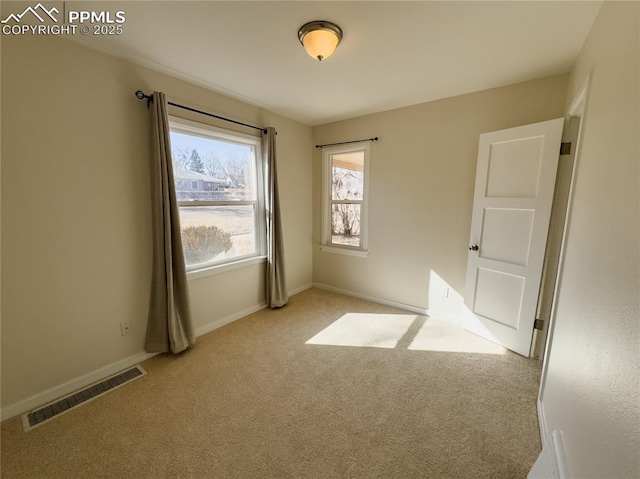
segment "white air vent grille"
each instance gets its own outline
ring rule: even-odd
[[[22,422],[24,431],[28,431],[66,412],[79,406],[142,376],[146,375],[146,371],[141,366],[137,365],[133,367],[87,387],[77,392],[71,394],[30,412],[22,415]]]

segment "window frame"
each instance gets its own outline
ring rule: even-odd
[[[336,253],[361,257],[366,257],[368,253],[368,222],[369,200],[370,154],[370,145],[368,141],[351,144],[323,148],[323,164],[322,187],[323,194],[322,211],[322,241],[321,248],[323,252]],[[363,200],[332,200],[332,157],[336,155],[354,152],[364,152],[363,177]],[[332,242],[332,206],[336,202],[344,204],[360,204],[360,246],[340,245]]]
[[[178,211],[181,208],[211,206],[235,206],[250,205],[254,206],[254,222],[255,226],[254,237],[256,248],[254,253],[238,256],[221,261],[202,263],[196,265],[186,266],[187,276],[191,279],[218,273],[264,261],[266,257],[266,228],[264,182],[264,174],[261,150],[262,141],[260,137],[249,135],[178,117],[169,115],[169,126],[170,132],[174,132],[253,148],[255,164],[255,200],[201,200],[177,201]]]

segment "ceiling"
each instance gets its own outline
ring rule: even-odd
[[[312,126],[358,116],[563,73],[571,69],[598,12],[601,2],[573,1],[469,1],[361,1],[343,2],[321,1],[167,1],[111,2],[101,3],[103,9],[126,11],[124,34],[120,36],[74,35],[73,40],[151,68],[176,76]],[[328,20],[339,24],[345,35],[335,54],[325,61],[319,62],[308,56],[298,41],[297,32],[301,25],[312,20]],[[96,11],[98,3],[90,2],[88,8]]]

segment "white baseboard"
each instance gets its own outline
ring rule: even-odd
[[[201,336],[228,324],[242,318],[247,316],[267,307],[267,303],[263,303],[250,307],[221,319],[216,320],[206,325],[200,327],[195,330],[195,333],[197,337]],[[308,283],[288,292],[289,296],[292,296],[313,287],[313,283]]]
[[[158,353],[141,352],[107,365],[88,373],[25,399],[0,409],[0,420],[4,421],[29,411],[86,387],[94,383],[153,357]],[[195,330],[196,337],[201,336],[267,307],[266,303],[261,303],[243,310],[200,327]],[[313,287],[313,283],[308,283],[293,290],[288,294],[293,295]]]
[[[371,296],[335,287],[320,283],[314,283],[312,286],[325,290],[353,297],[388,306],[422,315],[427,315],[427,309],[410,305],[381,298]]]
[[[376,297],[367,295],[336,287],[320,283],[314,283],[313,287],[362,299],[372,302],[385,305],[410,312],[443,320],[455,326],[464,328],[464,323],[460,314],[453,313],[449,311],[443,311],[428,309]]]
[[[303,285],[288,292],[289,296],[292,296],[304,291],[310,289],[314,287],[314,283],[307,283]]]
[[[208,333],[237,320],[261,310],[267,307],[266,303],[263,303],[250,307],[226,317],[215,320],[205,325],[200,327],[195,330],[196,337],[198,337]]]
[[[567,463],[564,446],[564,439],[562,431],[554,430],[552,434],[552,441],[554,448],[559,476],[559,479],[568,479],[569,477]]]
[[[441,319],[454,324],[460,326],[462,325],[462,321],[460,315],[460,314],[451,313],[451,312],[433,310],[431,309],[426,309],[427,316],[436,318]]]
[[[537,401],[537,410],[539,425],[542,446],[545,447],[549,445],[548,435],[548,431],[544,411],[544,406],[539,398]]]
[[[134,355],[107,365],[96,370],[37,394],[19,402],[1,409],[0,417],[2,421],[29,411],[88,386],[107,377],[153,357],[159,353],[140,352]],[[250,314],[265,308],[267,304],[263,303],[246,309],[226,317],[214,321],[195,330],[196,338]]]
[[[141,352],[100,368],[96,370],[39,393],[28,398],[1,409],[0,414],[0,419],[3,421],[10,418],[32,410],[44,404],[50,403],[58,398],[62,397],[119,372],[148,359],[156,355],[158,353],[151,353]]]
[[[134,355],[115,362],[59,385],[3,408],[0,411],[0,420],[6,420],[32,410],[83,388],[155,356],[157,353],[140,352]],[[197,337],[201,336],[262,309],[266,308],[266,303],[261,303],[223,318],[218,319],[196,329],[195,333]],[[308,283],[293,290],[288,294],[293,295],[313,287],[313,283]]]
[[[195,330],[195,333],[197,337],[210,332],[237,320],[256,312],[267,307],[267,304],[264,302],[245,309],[223,318],[218,319],[206,325],[200,327]],[[313,287],[313,283],[307,283],[288,292],[289,297]]]
[[[564,441],[562,431],[554,430],[549,444],[544,445],[540,454],[527,475],[527,479],[569,479],[564,448]]]

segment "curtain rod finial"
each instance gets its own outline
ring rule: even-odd
[[[138,89],[135,93],[135,95],[138,99],[142,100],[143,99],[147,99],[147,105],[149,109],[151,103],[153,100],[153,99],[152,95],[146,95],[143,91],[139,90]]]

